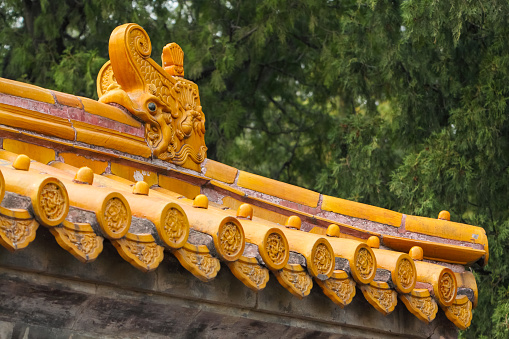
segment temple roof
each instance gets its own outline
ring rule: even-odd
[[[122,258],[143,272],[156,270],[165,255],[175,256],[183,267],[205,283],[215,278],[223,263],[247,287],[262,294],[269,278],[274,278],[296,298],[305,298],[316,284],[331,301],[341,307],[347,307],[354,297],[363,297],[383,315],[392,312],[399,299],[414,316],[426,323],[433,322],[439,307],[456,326],[463,329],[470,325],[472,307],[477,305],[477,288],[474,276],[464,268],[473,263],[486,264],[489,256],[487,238],[483,228],[452,222],[446,210],[436,219],[414,216],[329,196],[240,170],[207,158],[204,137],[205,116],[200,105],[198,87],[183,77],[183,54],[177,44],[168,44],[163,51],[163,68],[150,59],[150,40],[141,27],[130,23],[116,28],[110,40],[110,59],[98,75],[98,101],[0,78],[0,173],[0,244],[14,253],[30,245],[40,225],[49,229],[60,246],[84,264],[93,261],[101,254],[105,240],[113,244]]]

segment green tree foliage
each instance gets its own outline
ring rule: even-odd
[[[462,334],[466,337],[505,337],[509,335],[509,273],[507,269],[509,226],[509,127],[507,101],[509,94],[509,4],[506,0],[396,1],[357,0],[175,1],[162,5],[160,1],[92,0],[88,1],[0,0],[0,76],[95,98],[95,76],[106,59],[109,34],[118,24],[136,21],[148,31],[154,47],[153,58],[157,61],[164,43],[175,41],[185,50],[185,75],[198,83],[207,123],[208,156],[243,169],[333,195],[413,214],[434,217],[443,209],[450,210],[453,220],[485,227],[490,241],[490,264],[483,268],[475,266],[480,298],[471,327]]]
[[[1,76],[71,93],[97,98],[95,80],[100,68],[108,58],[108,42],[111,31],[121,23],[136,22],[154,32],[166,30],[165,23],[156,20],[150,15],[155,11],[168,14],[168,10],[156,2],[148,1],[82,0],[51,1],[47,0],[1,0],[0,5],[0,71]],[[154,33],[154,42],[163,45],[162,41]]]

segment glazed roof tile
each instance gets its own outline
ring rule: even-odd
[[[11,168],[19,155],[3,149],[0,153],[0,171],[5,179],[6,198],[2,201],[2,219],[17,221],[11,228],[23,227],[28,236],[18,240],[4,228],[1,233],[3,246],[11,250],[18,250],[29,245],[34,238],[38,223],[48,227],[60,246],[84,263],[94,261],[100,255],[105,237],[113,244],[121,257],[143,272],[157,269],[166,252],[175,256],[187,270],[203,281],[208,281],[214,278],[220,268],[220,261],[224,261],[237,278],[254,291],[263,289],[272,272],[283,286],[299,298],[309,295],[314,280],[334,303],[344,307],[354,298],[356,285],[360,286],[364,296],[376,309],[385,314],[393,310],[399,293],[405,300],[420,297],[409,293],[417,286],[427,288],[432,292],[426,300],[446,308],[450,306],[437,294],[444,279],[440,272],[449,268],[423,261],[415,269],[407,254],[391,250],[370,249],[362,239],[332,238],[304,231],[285,228],[282,224],[287,217],[270,210],[271,218],[266,218],[262,209],[255,207],[253,220],[236,218],[236,210],[211,202],[207,209],[193,208],[193,201],[176,192],[159,187],[155,180],[147,196],[132,194],[134,181],[112,174],[93,174],[92,186],[76,182],[75,178],[78,168],[59,161],[57,155],[46,164],[32,160],[28,172]],[[45,199],[40,195],[33,198],[34,192],[41,192],[40,183],[48,178],[66,188],[69,212],[64,218],[49,224],[34,207]],[[477,296],[477,288],[470,272],[458,272],[458,283],[453,282],[454,290],[470,290],[472,296]],[[124,227],[105,221],[106,207],[114,198],[118,202],[115,211],[123,211],[123,216],[112,220],[124,220]],[[177,245],[163,235],[180,233],[175,225],[179,224],[185,241]],[[5,138],[10,148],[30,149],[29,144]],[[172,209],[181,215],[180,221],[167,222],[172,219],[167,211]],[[456,246],[433,243],[434,250],[440,245],[453,253]],[[195,257],[200,257],[203,265],[196,265]],[[131,176],[133,171],[119,171],[126,176]],[[388,271],[386,275],[374,276],[382,270]],[[26,189],[27,180],[35,182]],[[228,231],[234,234],[233,238],[227,238]],[[421,242],[415,242],[426,250],[426,246]],[[278,222],[270,221],[279,214]],[[464,303],[459,306],[468,308],[470,304]],[[27,220],[29,225],[20,223],[21,220]],[[218,234],[225,234],[223,241]],[[379,296],[387,296],[382,302]],[[293,211],[284,207],[285,212]],[[401,289],[401,281],[406,285]],[[414,305],[409,301],[407,307]]]
[[[204,157],[205,148],[202,126],[205,118],[200,105],[197,85],[174,74],[169,74],[145,55],[141,58],[131,55],[133,63],[128,66],[111,53],[112,59],[105,64],[98,77],[100,102],[0,78],[0,136],[3,148],[0,152],[0,222],[0,244],[12,252],[22,249],[35,239],[39,224],[50,230],[60,246],[83,263],[91,262],[101,255],[104,241],[109,241],[124,260],[144,272],[156,270],[165,255],[175,256],[184,268],[204,282],[214,279],[221,267],[221,262],[250,289],[261,292],[272,275],[291,293],[300,299],[308,296],[314,281],[333,302],[341,307],[347,306],[356,295],[356,285],[372,306],[384,315],[392,312],[399,298],[412,314],[424,322],[433,322],[439,306],[457,327],[466,328],[471,320],[458,317],[458,308],[469,314],[477,302],[477,287],[473,275],[462,267],[475,262],[486,263],[489,255],[486,235],[482,228],[448,221],[414,216],[329,196],[246,172]],[[117,34],[146,34],[140,26],[131,24],[118,27]],[[164,115],[159,105],[171,112],[173,118],[158,130],[153,122]],[[416,246],[422,249],[424,260],[412,259],[407,253]],[[112,77],[112,63],[118,69],[134,67],[138,73],[126,69],[126,75]],[[112,39],[109,51],[123,51],[125,41]],[[326,237],[327,227],[333,223],[340,229],[339,237]],[[149,193],[132,192],[136,182],[145,181]],[[167,141],[164,128],[175,131],[178,138]],[[146,92],[143,100],[129,92],[141,89]],[[28,162],[21,154],[27,154],[32,160]]]

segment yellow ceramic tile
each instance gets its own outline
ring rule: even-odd
[[[198,195],[201,193],[201,187],[199,186],[193,185],[181,180],[162,175],[159,175],[159,186],[161,187],[180,194],[190,199],[194,199]]]
[[[79,152],[81,150],[82,150],[99,154],[104,155],[110,158],[118,159],[122,159],[126,160],[140,163],[145,164],[145,162],[142,162],[123,155],[118,154],[114,154],[105,150],[100,149],[93,147],[91,147],[88,145],[83,146],[83,145],[72,144],[71,146]]]
[[[362,242],[367,243],[367,240],[362,238],[356,237],[349,234],[343,233],[341,233],[339,238],[350,239]]]
[[[271,202],[264,199],[250,196],[249,200],[255,201],[262,204],[267,205],[273,206],[279,209],[284,210],[289,212],[293,215],[298,215],[301,219],[305,218],[309,218],[312,219],[316,217],[312,214],[308,213],[288,207],[280,205],[276,203]]]
[[[263,266],[258,263],[257,259],[253,257],[249,257],[241,256],[239,259],[233,262],[228,262],[227,264],[234,276],[246,285],[246,287],[250,288],[252,291],[257,292],[265,288],[267,283],[269,279],[269,270]]]
[[[156,173],[146,170],[144,170],[129,166],[116,163],[111,163],[111,172],[118,176],[134,182],[139,181],[145,181],[150,186],[158,184],[158,178]]]
[[[50,166],[55,169],[59,170],[60,173],[54,173],[49,169],[48,168],[48,173],[59,176],[67,174],[67,175],[72,176],[72,180],[74,177],[79,169],[80,168],[69,164],[58,161],[54,161]],[[36,166],[32,166],[33,169]]]
[[[116,175],[110,174],[103,174],[102,176],[120,183],[124,185],[130,186],[128,187],[134,186],[135,182],[121,177]]]
[[[253,216],[256,218],[260,218],[271,222],[278,223],[284,225],[289,216],[284,215],[253,205],[252,204],[253,210]],[[223,205],[230,208],[235,212],[243,202],[240,201],[231,197],[225,197],[223,200]]]
[[[413,246],[420,246],[423,250],[425,260],[426,259],[460,264],[464,265],[475,262],[484,256],[486,253],[485,251],[468,247],[427,241],[418,240],[406,238],[387,235],[383,235],[383,241],[384,245],[394,250],[408,253]]]
[[[236,177],[238,171],[236,168],[208,159],[205,165],[206,170],[205,175],[210,178],[218,180],[229,184],[233,183]]]
[[[91,114],[97,115],[129,125],[135,127],[141,127],[142,123],[135,119],[129,114],[116,107],[109,105],[87,98],[79,97],[79,98],[83,104],[85,111]]]
[[[10,218],[19,219],[29,219],[31,218],[31,214],[28,210],[20,209],[10,209],[0,206],[0,215],[2,215]]]
[[[94,173],[98,174],[102,174],[106,170],[108,163],[104,161],[95,160],[89,159],[83,156],[78,155],[74,153],[60,153],[59,155],[64,159],[64,163],[74,166],[78,168],[86,166],[92,169]]]
[[[253,208],[253,220],[255,220],[266,225],[274,226],[270,223],[274,223],[284,225],[291,214],[297,216],[303,220],[309,220],[315,218],[314,215],[266,201],[266,200],[253,197],[246,197],[242,202],[232,197],[227,196],[223,198],[223,205],[231,209],[229,214],[235,215],[238,207],[243,203],[249,203]],[[272,207],[276,208],[275,211],[270,208]],[[265,206],[268,208],[261,207],[259,206]]]
[[[65,93],[54,91],[53,92],[59,104],[77,108],[83,108],[83,106],[79,98],[73,95]]]
[[[138,269],[144,272],[154,271],[159,265],[163,259],[164,255],[164,251],[163,247],[156,244],[153,237],[149,234],[143,235],[128,234],[125,238],[111,241],[114,246],[122,258]],[[141,256],[136,251],[141,251],[144,253],[151,253],[151,255]]]
[[[231,192],[240,196],[244,196],[246,195],[243,191],[233,188],[230,186],[219,181],[213,180],[209,181],[212,185],[225,190]]]
[[[202,281],[207,282],[215,278],[220,268],[220,261],[216,258],[212,257],[207,247],[203,244],[198,246],[187,243],[180,249],[173,251],[173,253],[185,269],[186,269],[196,277]],[[207,266],[199,264],[203,262],[207,262]]]
[[[303,267],[299,264],[288,264],[281,270],[277,271],[273,271],[279,283],[292,294],[298,298],[302,299],[307,296],[310,292],[313,286],[313,280],[307,272],[306,268]]]
[[[405,229],[408,231],[430,235],[448,239],[452,239],[461,241],[477,243],[485,245],[485,250],[487,247],[487,241],[484,229],[474,226],[443,220],[407,215],[405,222]]]
[[[317,234],[321,235],[326,236],[327,230],[324,228],[318,226],[314,226],[309,232],[310,233]]]
[[[326,211],[330,211],[341,214],[362,219],[370,220],[376,222],[386,224],[397,227],[400,227],[402,218],[402,214],[400,213],[378,207],[329,196],[323,195],[322,210]]]
[[[70,140],[74,140],[75,132],[70,122],[66,119],[14,106],[4,104],[0,104],[0,120],[2,124],[17,128],[21,128],[26,130]]]
[[[3,148],[8,151],[19,154],[24,154],[32,159],[40,162],[46,164],[51,161],[55,160],[55,151],[49,148],[44,147],[19,141],[10,139],[3,139]]]
[[[0,130],[13,133],[20,134],[25,134],[21,132],[20,132],[17,130],[13,128],[6,126],[0,126]]]
[[[82,142],[93,145],[100,146],[116,150],[130,154],[137,155],[147,158],[151,155],[151,151],[143,138],[138,137],[97,126],[74,120],[71,121],[76,131],[76,141]]]
[[[61,226],[54,227],[50,228],[50,231],[54,236],[57,242],[60,246],[71,254],[77,259],[84,263],[88,263],[94,261],[103,250],[103,238],[95,233],[90,224],[84,223],[72,223],[66,220],[65,219]]]
[[[176,163],[181,167],[189,169],[199,173],[201,173],[201,165],[200,163],[196,163],[191,157],[187,157],[187,159],[182,164],[180,163]],[[172,160],[168,160],[171,162],[172,162]],[[203,157],[206,158],[206,155]]]
[[[372,281],[370,284],[364,285],[359,286],[366,300],[378,311],[385,316],[393,311],[397,303],[397,293],[394,289],[393,291],[386,282],[378,281]]]
[[[312,207],[316,207],[317,206],[320,194],[316,192],[292,185],[246,172],[239,171],[238,186],[250,189],[259,192],[278,197],[290,201]]]
[[[0,131],[3,131],[15,134],[11,136],[17,140],[23,140],[31,142],[39,143],[41,140],[65,146],[78,148],[72,142],[60,140],[45,136],[41,135],[37,135],[32,133],[23,132],[7,126],[0,126]],[[6,135],[8,134],[3,134]]]
[[[455,275],[458,285],[458,287],[469,288],[474,292],[473,308],[477,307],[478,297],[478,291],[477,284],[475,278],[475,277],[471,272],[467,271],[460,273],[455,273]]]
[[[15,96],[22,97],[38,101],[54,104],[55,101],[49,90],[36,86],[15,81],[2,78],[0,78],[0,93],[3,93]]]
[[[139,242],[155,242],[155,241],[154,237],[150,234],[146,233],[138,234],[131,233],[127,233],[125,237],[126,239]]]
[[[341,270],[335,270],[331,276],[330,280],[323,281],[319,279],[315,279],[315,281],[321,288],[324,294],[328,297],[336,304],[343,308],[347,305],[351,303],[356,294],[355,282],[351,279],[345,271]],[[337,293],[338,286],[341,286],[341,293]]]
[[[27,139],[36,139],[38,140],[33,142],[38,142],[39,140],[43,140],[49,142],[70,147],[75,147],[75,146],[72,142],[64,141],[59,139],[55,139],[50,137],[48,137],[41,135],[36,135],[24,132],[21,132],[17,131],[18,134],[28,137]],[[0,130],[3,130],[10,131],[11,129],[4,128],[0,127]],[[15,131],[14,129],[11,130]]]
[[[5,160],[9,166],[15,161],[19,154],[15,153],[2,149],[0,149],[0,159]]]
[[[420,282],[429,284],[433,286],[434,296],[437,302],[443,307],[451,306],[456,298],[457,294],[457,282],[453,271],[449,268],[437,264],[416,260],[414,262],[417,272],[417,281]]]
[[[11,252],[17,251],[22,249],[26,247],[34,240],[36,236],[36,232],[39,225],[35,219],[27,219],[20,222],[18,220],[12,219],[10,220],[4,216],[2,216],[3,223],[9,223],[10,229],[0,228],[0,246],[4,247]],[[23,237],[12,237],[13,232],[15,234],[23,234]]]
[[[458,295],[450,307],[443,307],[444,312],[447,318],[457,327],[461,330],[464,330],[470,326],[472,319],[472,304],[469,299],[466,295]]]
[[[341,238],[344,233],[342,232],[347,232],[354,236],[356,235],[359,239],[359,241],[367,242],[366,241],[368,237],[369,239],[369,236],[375,236],[380,237],[381,235],[380,233],[362,229],[354,226],[349,225],[339,222],[324,218],[317,216],[313,217],[317,220],[318,220],[322,221],[329,225],[331,224],[335,224],[339,226],[341,234]]]
[[[349,234],[344,233],[340,233],[339,238],[356,240],[357,241],[365,243],[368,241],[366,239],[357,237]],[[315,226],[308,232],[311,233],[326,236],[327,230],[328,229],[319,226]]]
[[[183,197],[182,194],[160,187],[154,187],[149,191],[149,195],[162,197],[163,198],[170,197],[174,199],[185,200],[183,199],[187,200],[188,204],[191,205],[193,204],[193,200],[190,200]]]
[[[166,167],[162,167],[162,169],[169,171],[171,173],[176,173],[177,177],[179,175],[185,177],[185,178],[200,184],[204,184],[209,182],[211,180],[201,175],[190,173],[187,171],[182,171],[175,169],[167,169]]]

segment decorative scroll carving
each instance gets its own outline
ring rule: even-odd
[[[155,243],[144,244],[129,240],[125,240],[126,246],[132,254],[133,254],[143,263],[148,266],[153,265],[157,260],[159,253],[157,246]]]
[[[462,305],[457,305],[453,304],[452,306],[448,307],[448,310],[451,315],[451,316],[448,317],[450,320],[452,315],[455,318],[456,322],[455,323],[459,328],[463,330],[467,328],[470,324],[472,316],[471,309],[471,303],[469,300],[468,302]],[[460,324],[456,324],[457,321]]]
[[[271,233],[267,238],[265,245],[265,249],[267,253],[269,258],[270,258],[274,265],[279,265],[283,263],[286,257],[287,249],[281,235],[277,233]]]
[[[108,228],[114,233],[119,233],[126,228],[128,224],[128,220],[129,216],[126,207],[122,201],[118,198],[112,198],[107,201],[106,206],[104,212],[104,219]]]
[[[410,312],[416,316],[420,320],[426,323],[428,323],[434,320],[436,316],[438,309],[437,303],[435,301],[432,297],[427,289],[415,289],[409,294],[405,294],[399,295],[400,298]]]
[[[398,276],[403,287],[406,288],[413,285],[416,277],[414,269],[409,260],[405,258],[401,262],[401,263],[398,268]]]
[[[313,262],[319,274],[326,274],[330,271],[333,261],[333,256],[325,244],[319,244],[316,248],[315,254],[313,258]]]
[[[103,238],[95,234],[92,228],[89,224],[74,224],[64,220],[63,226],[59,226],[50,228],[50,231],[55,237],[60,246],[72,254],[76,258],[82,262],[87,263],[94,261],[102,251],[103,247]]]
[[[288,264],[281,270],[274,272],[279,283],[295,296],[301,299],[309,294],[313,284],[311,276],[308,275],[306,271],[301,265],[297,264]]]
[[[441,277],[439,281],[439,291],[443,300],[446,302],[450,302],[456,295],[455,294],[457,287],[455,283],[455,279],[451,276],[451,273],[447,272],[445,272]]]
[[[178,44],[174,43],[171,43],[166,45],[163,49],[162,59],[164,70],[170,75],[184,77],[184,69],[183,65],[184,53]]]
[[[365,248],[361,248],[358,253],[355,263],[357,269],[359,273],[363,279],[368,279],[372,274],[375,268],[373,257],[371,253],[366,249]]]
[[[44,214],[47,219],[51,221],[61,219],[66,212],[66,206],[67,202],[65,198],[61,188],[54,183],[47,183],[42,189],[39,197],[40,209]]]
[[[429,322],[434,319],[438,309],[438,307],[435,301],[431,297],[425,298],[412,298],[410,299],[410,303],[414,308],[419,310],[423,314],[427,317],[428,321]]]
[[[209,251],[205,245],[200,245],[198,246],[187,243],[181,248],[172,252],[182,265],[196,277],[202,281],[207,282],[215,278],[220,268],[220,261],[210,255]]]
[[[14,244],[25,241],[27,237],[29,237],[31,233],[31,228],[32,220],[17,220],[1,216],[0,215],[0,228],[9,240]]]
[[[173,203],[168,203],[164,208],[159,219],[155,223],[158,235],[164,244],[164,246],[170,250],[178,249],[185,245],[189,236],[189,224],[186,213],[182,209],[181,207]]]
[[[88,255],[94,252],[100,245],[102,238],[93,234],[82,234],[71,232],[65,232],[64,230],[65,234],[65,238],[79,251],[85,254],[88,260]]]
[[[175,242],[173,243],[178,243],[185,234],[188,228],[186,221],[182,212],[175,208],[170,208],[166,216],[164,224],[164,230],[170,241]]]
[[[348,279],[329,279],[324,282],[327,288],[335,292],[336,295],[342,300],[344,305],[346,305],[351,302],[355,293],[355,281]]]
[[[384,315],[386,315],[392,312],[397,304],[397,292],[391,289],[387,283],[378,281],[374,281],[367,285],[363,285],[360,287],[363,294],[366,299],[373,307]]]
[[[100,97],[107,92],[117,89],[120,89],[120,85],[117,82],[110,61],[107,61],[103,66],[98,76],[97,81],[97,92]]]
[[[386,311],[387,313],[391,312],[389,310],[393,304],[393,300],[395,300],[395,295],[397,295],[390,290],[385,290],[373,289],[372,291],[372,295],[376,300],[377,298],[378,302]]]
[[[112,242],[121,256],[135,267],[144,272],[152,271],[158,267],[163,258],[163,248],[155,243],[153,236],[149,234],[144,234],[136,235],[128,233],[125,238],[118,240],[112,240]]]
[[[454,323],[459,329],[464,330],[469,327],[472,319],[472,304],[466,295],[461,295],[454,300],[452,305],[447,307],[441,306],[445,313],[448,319]]]
[[[272,228],[266,231],[259,230],[258,236],[264,237],[260,239],[252,238],[252,242],[258,244],[258,252],[267,268],[272,271],[278,271],[286,265],[290,256],[290,252],[288,242],[283,232],[277,228]]]
[[[173,90],[180,97],[183,113],[183,115],[177,126],[176,134],[179,140],[183,140],[190,137],[193,132],[201,136],[205,133],[204,117],[200,106],[198,106],[199,100],[199,96],[197,88],[193,83],[183,81],[179,81],[173,86]]]
[[[27,211],[11,211],[0,206],[0,244],[10,251],[18,250],[24,248],[35,239],[37,229],[39,225],[34,219],[28,219],[30,216]],[[5,216],[6,212],[10,212],[16,216],[23,217],[23,219],[13,218]]]
[[[420,261],[414,261],[418,274],[418,281],[432,285],[434,297],[438,304],[445,307],[451,306],[456,297],[457,291],[457,283],[454,272],[448,268],[440,265],[428,263]]]
[[[151,148],[154,156],[166,161],[192,168],[199,168],[199,164],[205,159],[207,149],[204,142],[205,124],[205,117],[202,111],[197,85],[190,81],[182,78],[184,73],[183,64],[183,52],[177,44],[173,43],[166,46],[163,50],[163,69],[150,58],[152,48],[150,40],[147,34],[138,24],[126,24],[116,28],[112,34],[109,42],[110,56],[111,60],[105,64],[99,73],[97,81],[98,94],[101,102],[120,104],[145,123],[145,136],[148,144]]]
[[[232,262],[228,262],[228,265],[233,274],[248,287],[252,290],[256,292],[265,288],[266,284],[269,279],[269,271],[261,266],[255,258],[242,256],[236,261]]]
[[[319,279],[314,279],[317,283],[322,289],[325,295],[327,295],[331,300],[342,308],[350,303],[355,295],[356,291],[355,287],[356,285],[354,281],[348,277],[348,275],[345,271],[341,270],[336,270],[329,279],[323,281]]]
[[[232,222],[227,222],[221,228],[218,235],[219,239],[219,243],[223,252],[229,256],[234,256],[239,252],[242,247],[243,238],[241,232],[236,224]]]

